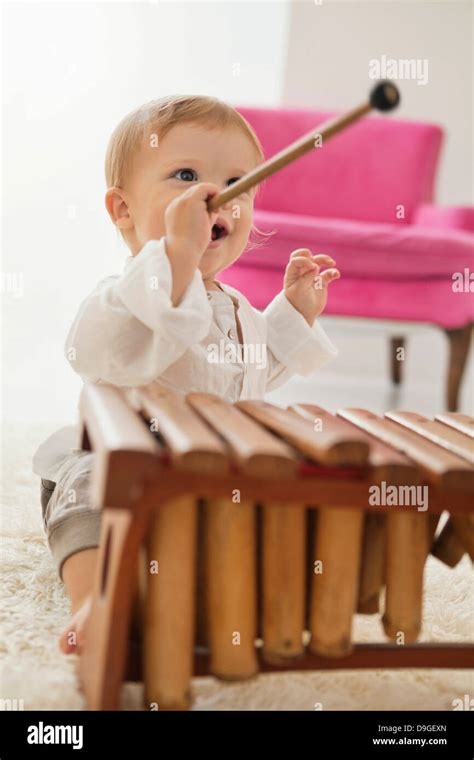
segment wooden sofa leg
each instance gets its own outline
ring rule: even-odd
[[[463,327],[446,331],[449,343],[449,350],[447,384],[447,392],[446,403],[448,411],[453,412],[458,409],[459,392],[469,350],[472,325],[469,324]]]
[[[396,385],[400,385],[402,378],[402,366],[403,360],[400,358],[398,353],[399,349],[403,349],[403,356],[405,349],[405,339],[402,337],[391,337],[391,381]]]

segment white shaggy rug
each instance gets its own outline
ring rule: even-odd
[[[74,668],[74,657],[62,655],[57,648],[57,637],[68,618],[68,603],[62,585],[57,578],[42,529],[38,479],[31,472],[31,457],[36,445],[55,428],[22,424],[3,428],[3,469],[1,579],[1,613],[2,617],[0,699],[23,699],[25,709],[83,709],[85,705],[82,695],[77,691]],[[195,710],[315,710],[315,703],[321,703],[324,710],[451,710],[453,700],[474,694],[473,671],[439,670],[388,671],[335,671],[307,673],[271,674],[240,684],[223,684],[211,678],[194,679]],[[450,570],[432,558],[427,566],[423,640],[458,641],[472,639],[474,632],[474,606],[471,565],[466,557],[456,569]],[[355,627],[355,637],[358,641],[381,640],[381,626],[375,618],[358,616]],[[140,710],[140,685],[126,685],[123,695],[123,708]]]

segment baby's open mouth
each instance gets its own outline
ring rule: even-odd
[[[226,229],[221,225],[217,223],[213,225],[211,233],[211,240],[214,241],[222,238],[228,235],[228,233]]]

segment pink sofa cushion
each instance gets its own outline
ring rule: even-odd
[[[291,252],[297,248],[308,247],[315,253],[327,253],[335,258],[343,276],[364,279],[382,278],[388,280],[450,278],[454,272],[462,272],[465,267],[474,268],[474,236],[461,231],[424,228],[413,225],[369,223],[339,219],[325,219],[262,211],[257,211],[254,218],[257,228],[266,232],[276,229],[276,234],[270,238],[260,247],[243,254],[236,265],[264,268],[273,268],[283,273]]]
[[[442,139],[442,131],[438,126],[397,120],[389,116],[374,116],[365,119],[338,135],[326,144],[294,162],[267,180],[257,193],[256,208],[319,217],[395,223],[397,206],[404,205],[405,217],[401,223],[409,223],[418,204],[432,200],[434,177]],[[263,145],[266,157],[270,157],[300,137],[324,122],[334,114],[309,110],[263,109],[238,107],[239,111],[253,126]]]
[[[449,230],[462,230],[467,232],[474,233],[474,207],[464,206],[455,206],[445,207],[429,204],[423,204],[415,211],[414,220],[414,224],[425,227]]]

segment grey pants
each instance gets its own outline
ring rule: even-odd
[[[62,570],[65,560],[76,553],[89,548],[98,547],[100,535],[101,511],[92,507],[89,492],[90,479],[95,454],[87,451],[80,451],[69,454],[64,460],[56,477],[57,482],[41,478],[41,503],[44,527],[52,554],[57,566],[59,576],[62,580]]]

